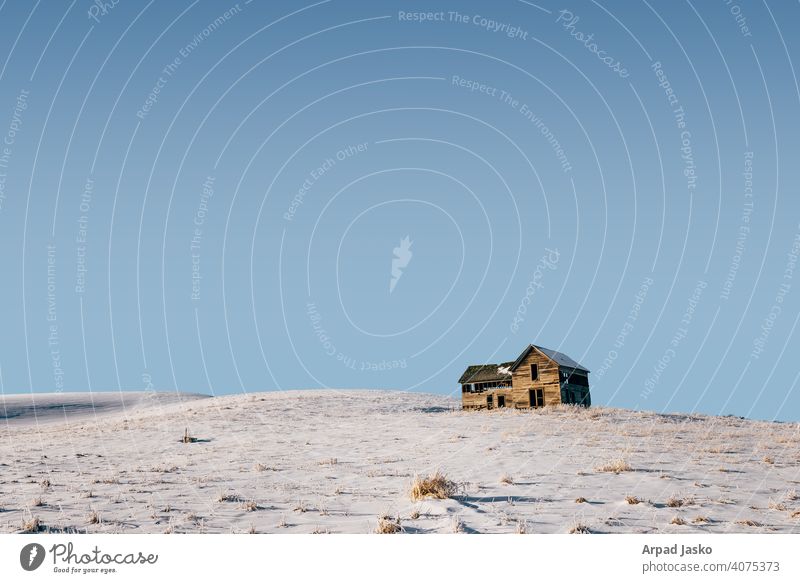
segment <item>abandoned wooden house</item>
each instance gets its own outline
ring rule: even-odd
[[[516,408],[535,408],[560,404],[576,404],[589,407],[591,403],[588,378],[589,370],[562,353],[530,344],[515,361],[502,363],[469,366],[459,380],[462,387],[462,409],[474,409],[511,407]]]

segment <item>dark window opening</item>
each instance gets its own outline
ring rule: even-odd
[[[530,389],[529,392],[529,396],[530,406],[538,408],[539,407],[544,407],[543,389]]]
[[[538,364],[532,364],[531,367],[531,380],[538,380]]]
[[[584,374],[574,372],[568,375],[564,375],[563,379],[569,384],[585,387],[589,387],[588,377]]]
[[[502,408],[505,407],[505,396],[503,395],[498,395],[497,404],[498,408]]]
[[[491,409],[492,407],[493,409],[493,397],[492,395],[488,395],[486,399],[487,403],[487,408]]]

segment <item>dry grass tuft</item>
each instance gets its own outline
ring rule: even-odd
[[[91,482],[94,484],[107,484],[111,485],[115,484],[119,484],[119,478],[115,476],[110,477],[98,479],[95,479]]]
[[[98,524],[101,522],[99,514],[94,510],[92,510],[87,519],[88,524]]]
[[[737,519],[736,524],[746,526],[755,527],[759,527],[763,526],[761,523],[748,519],[745,520],[738,520]]]
[[[782,511],[786,511],[787,507],[782,503],[771,500],[770,500],[768,504],[768,508],[772,510]]]
[[[630,505],[635,505],[639,504],[643,501],[642,500],[635,496],[631,495],[627,495],[624,500]]]
[[[694,498],[690,496],[685,497],[681,497],[677,495],[673,495],[668,498],[665,505],[671,508],[676,508],[685,506],[690,505],[694,503]]]
[[[45,505],[44,500],[40,497],[35,497],[37,498],[32,499],[30,503],[31,508],[32,507],[41,507]]]
[[[47,477],[39,482],[40,487],[44,490],[48,490],[51,486],[51,482]]]
[[[443,499],[450,498],[456,494],[457,490],[457,484],[448,478],[438,470],[424,479],[419,476],[415,476],[411,489],[410,496],[412,501],[416,501],[431,497],[437,499]]]
[[[795,511],[791,513],[791,518],[800,518],[800,511]]]
[[[600,466],[596,467],[594,471],[602,472],[606,472],[611,473],[618,474],[623,472],[632,471],[633,469],[626,461],[620,458],[612,461]]]
[[[224,502],[241,502],[241,497],[234,492],[225,492],[219,491],[216,497],[216,501],[221,503]]]
[[[503,474],[500,478],[500,483],[505,484],[513,484],[514,482],[513,478],[509,475],[507,474]]]
[[[39,517],[31,517],[28,521],[23,521],[22,528],[22,533],[36,533],[43,529],[43,525],[41,523]]]
[[[568,534],[591,534],[589,527],[581,523],[577,523],[571,527]]]
[[[460,517],[460,516],[456,515],[452,517],[450,525],[451,532],[455,534],[463,533],[465,529],[463,522]]]
[[[700,515],[700,516],[695,517],[692,521],[693,523],[698,524],[704,524],[709,522],[710,521],[708,517]]]
[[[253,500],[247,500],[242,503],[242,507],[245,511],[249,512],[253,512],[259,510],[260,508],[258,504]]]
[[[421,514],[419,509],[415,508],[411,513],[410,515],[410,519],[413,520],[417,520],[420,516]]]
[[[587,501],[587,499],[581,496],[575,499],[575,503],[586,503]]]
[[[774,460],[775,459],[770,456],[764,456],[762,460],[764,463],[769,464],[771,465],[775,463]]]
[[[529,528],[527,520],[521,520],[517,522],[516,527],[516,533],[519,534],[528,534],[529,532]]]
[[[673,517],[670,523],[674,525],[685,525],[687,524],[685,520],[681,517],[680,516],[676,516],[674,517]]]
[[[402,528],[399,516],[393,517],[387,513],[385,513],[378,517],[377,527],[376,525],[375,533],[380,534],[394,534],[402,532]]]

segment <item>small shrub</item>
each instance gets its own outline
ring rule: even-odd
[[[568,534],[590,534],[591,532],[588,526],[581,523],[577,523],[571,527]]]
[[[709,522],[709,519],[706,517],[701,515],[696,517],[692,520],[693,523],[698,524],[704,524]]]
[[[767,464],[769,464],[771,465],[775,463],[773,458],[770,456],[764,456],[762,461]]]
[[[745,526],[756,527],[761,527],[762,525],[761,523],[748,519],[744,519],[746,520],[738,520],[737,519],[736,524]]]
[[[671,523],[671,524],[676,525],[686,525],[686,521],[681,517],[680,516],[676,516],[672,518]]]
[[[509,485],[514,483],[514,482],[513,478],[509,475],[507,474],[503,474],[500,478],[500,483]]]
[[[529,528],[528,524],[526,520],[522,520],[517,522],[516,527],[516,533],[519,534],[528,534],[529,532]]]
[[[638,497],[631,495],[629,495],[625,497],[626,502],[630,505],[636,505],[642,502]]]
[[[41,497],[35,497],[37,498],[32,499],[30,503],[31,508],[32,507],[40,507],[46,505]]]
[[[413,481],[410,495],[413,502],[427,498],[444,499],[449,498],[455,495],[457,491],[457,484],[438,471],[425,478],[416,476]]]
[[[410,519],[413,520],[417,520],[420,516],[421,515],[419,509],[416,509],[416,508],[411,512],[410,517]]]
[[[87,522],[90,524],[99,524],[100,522],[100,517],[98,513],[94,510],[88,515]]]
[[[587,499],[581,496],[575,499],[575,503],[586,503],[587,501]]]

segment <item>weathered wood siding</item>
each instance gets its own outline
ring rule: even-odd
[[[542,354],[534,348],[512,374],[512,388],[514,407],[521,408],[530,407],[529,389],[544,389],[544,406],[561,404],[561,394],[558,364]],[[538,364],[538,380],[534,381],[531,378],[531,364]]]
[[[513,407],[513,388],[505,388],[503,389],[496,389],[480,393],[462,393],[462,407],[465,409],[478,409],[487,407],[487,396],[490,395],[493,397],[493,408],[498,408],[498,396],[505,396],[505,408]]]

